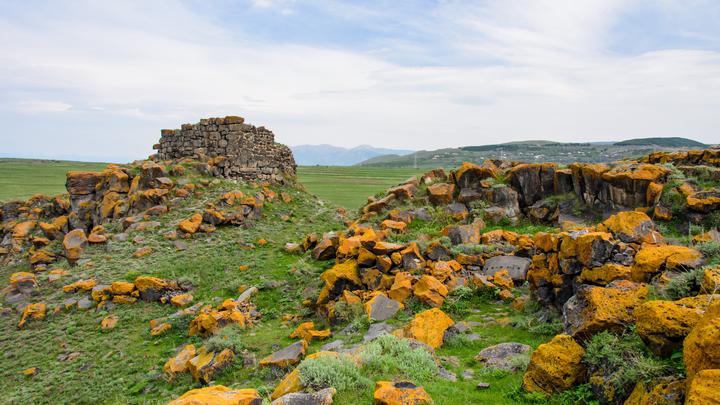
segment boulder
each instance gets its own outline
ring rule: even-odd
[[[397,232],[401,233],[406,231],[407,229],[407,224],[404,222],[395,221],[388,219],[381,222],[380,226],[382,230],[388,230]]]
[[[338,297],[345,289],[352,290],[361,289],[362,284],[358,272],[358,263],[354,260],[349,260],[335,265],[331,268],[325,271],[320,277],[323,281],[324,285],[318,297],[317,302],[318,306]]]
[[[553,224],[558,222],[560,215],[560,206],[557,201],[550,199],[545,199],[536,202],[526,209],[526,215],[533,223],[548,224]]]
[[[447,235],[450,239],[453,245],[466,244],[479,244],[481,239],[481,235],[480,233],[485,226],[484,222],[479,219],[470,224],[466,225],[459,225],[447,227]]]
[[[328,337],[331,335],[331,331],[329,329],[325,330],[316,330],[315,327],[314,322],[310,321],[301,324],[290,334],[290,338],[294,339],[297,338],[301,338],[310,343],[314,338],[323,339]]]
[[[490,178],[493,178],[499,175],[500,171],[494,163],[490,160],[483,162],[482,166],[467,162],[463,162],[459,168],[451,173],[451,177],[456,186],[461,190],[466,188],[471,189],[476,189],[481,187],[480,181]]]
[[[704,314],[688,334],[683,343],[683,355],[688,381],[692,381],[696,374],[703,370],[714,369],[720,369],[720,345],[717,344],[720,340],[720,302],[716,301],[709,305]]]
[[[655,226],[652,220],[647,214],[637,211],[623,211],[611,216],[598,225],[598,230],[611,233],[617,238],[626,243],[659,243],[663,242],[663,238],[659,233],[655,231]]]
[[[416,314],[413,320],[406,326],[404,331],[406,337],[410,337],[428,345],[433,348],[436,349],[442,346],[445,332],[448,328],[454,324],[453,320],[438,308],[433,308]]]
[[[178,228],[182,231],[188,234],[193,234],[198,231],[203,220],[203,216],[198,213],[191,215],[191,218],[184,220],[179,223]]]
[[[692,380],[686,395],[685,405],[695,405],[716,404],[720,403],[720,369],[707,369],[698,372]]]
[[[333,240],[328,238],[329,239],[324,239],[316,244],[311,253],[312,258],[315,260],[328,260],[334,257],[336,253],[337,245]]]
[[[377,293],[374,297],[364,304],[365,310],[370,320],[375,321],[384,321],[393,317],[402,307],[401,303],[393,299],[388,298],[384,293]]]
[[[519,164],[510,169],[507,174],[507,179],[509,183],[514,189],[518,191],[520,204],[524,207],[528,207],[545,198],[555,193],[554,179],[557,165],[553,163],[530,163],[526,164]]]
[[[286,347],[285,348],[266,357],[260,361],[259,366],[263,367],[270,366],[274,366],[282,368],[286,368],[292,365],[299,363],[301,359],[305,354],[308,344],[305,340],[301,340]]]
[[[23,310],[22,316],[17,326],[20,330],[26,325],[28,321],[36,321],[45,319],[46,313],[46,304],[41,302],[27,305]]]
[[[442,306],[445,298],[448,294],[448,288],[433,276],[423,275],[413,287],[413,294],[421,301],[427,304],[438,308]]]
[[[502,255],[504,256],[495,256],[486,260],[483,269],[483,274],[487,276],[493,276],[498,272],[502,270],[507,270],[513,281],[520,283],[524,282],[528,271],[532,263],[530,259],[522,257]]]
[[[675,350],[681,347],[683,340],[700,319],[705,311],[709,302],[720,297],[720,296],[699,295],[695,297],[689,297],[674,301],[666,301],[658,300],[645,302],[637,307],[635,311],[636,323],[636,332],[642,339],[651,351],[658,356],[667,357]]]
[[[683,405],[685,394],[685,385],[683,380],[672,378],[662,378],[647,384],[642,380],[638,381],[630,395],[625,401],[623,405],[648,405],[652,404],[675,405]]]
[[[97,281],[93,279],[83,280],[77,281],[71,284],[63,286],[63,291],[67,293],[73,293],[77,291],[90,291],[94,288],[97,283]]]
[[[68,171],[66,178],[66,188],[71,196],[78,195],[87,195],[95,193],[96,186],[100,180],[100,173],[88,171]]]
[[[187,392],[180,397],[167,404],[170,405],[198,405],[202,404],[223,405],[262,405],[262,398],[256,389],[231,389],[221,385],[217,385],[198,389],[194,389]]]
[[[428,186],[427,190],[429,199],[432,204],[437,205],[446,205],[451,203],[453,198],[454,190],[455,188],[453,184],[447,183],[439,183]]]
[[[171,380],[176,376],[181,373],[188,371],[189,362],[196,356],[196,350],[194,345],[189,344],[181,347],[177,350],[175,356],[171,357],[163,366],[163,370],[166,376]]]
[[[73,264],[76,263],[82,253],[84,248],[87,244],[87,239],[85,233],[82,229],[75,229],[65,234],[63,241],[63,246],[65,255],[69,263]]]
[[[645,299],[648,294],[648,287],[644,285],[639,285],[626,280],[621,280],[610,283],[607,287],[584,285],[579,286],[576,292],[563,306],[563,315],[566,334],[582,339],[586,339],[597,333],[605,330],[620,331],[624,329],[635,320],[634,311]]]
[[[408,272],[396,272],[393,283],[388,293],[388,297],[401,303],[404,303],[407,298],[409,298],[412,292],[412,286],[414,279]]]
[[[710,294],[720,293],[720,267],[716,267],[712,268],[705,268],[703,274],[703,278],[701,282],[701,292],[705,293]]]
[[[606,263],[599,267],[589,268],[584,268],[577,278],[578,283],[586,283],[604,286],[616,280],[626,280],[632,278],[632,269],[630,266],[626,266],[615,263]]]
[[[287,394],[271,402],[271,405],[329,405],[333,404],[333,397],[336,391],[333,387],[327,388],[314,392],[309,393],[303,392],[296,392]]]
[[[611,233],[603,232],[588,232],[577,237],[575,241],[577,259],[586,267],[596,267],[601,266],[611,258],[614,246]]]
[[[547,395],[552,395],[567,390],[583,380],[586,370],[582,361],[585,351],[570,335],[557,335],[548,343],[540,345],[532,354],[527,370],[523,377],[523,388],[530,392],[538,392]]]
[[[117,315],[111,315],[102,319],[101,324],[101,329],[102,331],[106,331],[114,329],[117,325],[119,318]]]
[[[12,290],[19,292],[23,294],[29,294],[38,287],[36,276],[32,273],[26,272],[16,272],[11,274],[10,279],[10,286]]]
[[[529,346],[524,344],[508,342],[488,347],[482,350],[475,356],[475,360],[482,364],[485,368],[493,370],[497,369],[514,372],[519,365],[514,361],[519,357],[524,356],[533,349]]]
[[[406,405],[435,404],[432,399],[423,388],[410,382],[377,381],[375,386],[374,397],[374,405]]]
[[[698,267],[703,264],[703,255],[697,250],[683,246],[671,245],[656,245],[644,244],[634,257],[634,263],[632,267],[634,281],[646,281],[652,276],[662,271],[673,270],[684,271]]]
[[[192,358],[188,363],[188,369],[195,381],[200,381],[206,384],[210,382],[215,374],[232,363],[234,359],[234,353],[229,349],[225,349],[218,353],[208,351],[203,347],[201,347],[195,357]]]

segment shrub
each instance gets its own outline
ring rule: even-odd
[[[627,397],[638,381],[648,381],[655,378],[671,374],[676,370],[667,363],[654,358],[645,351],[645,347],[640,338],[633,331],[620,336],[604,331],[592,337],[586,348],[583,360],[587,365],[591,374],[598,374],[605,377],[604,383],[613,385],[615,394],[618,399]]]
[[[670,280],[662,292],[662,295],[669,300],[676,300],[684,297],[693,296],[699,292],[704,272],[704,268],[699,268],[681,273]]]
[[[718,261],[720,261],[720,243],[712,241],[700,243],[695,247],[702,253],[706,256],[711,264],[717,264]]]
[[[242,350],[243,346],[241,342],[241,329],[235,325],[229,325],[224,327],[214,335],[207,339],[204,346],[210,351],[219,352],[225,349],[229,349],[236,353]]]
[[[437,375],[438,368],[431,354],[421,348],[412,348],[407,340],[400,339],[392,335],[382,335],[366,345],[360,353],[363,370],[384,375],[390,374],[394,375],[401,374],[405,377],[415,381],[428,380]]]
[[[349,304],[344,301],[338,301],[335,305],[334,309],[334,313],[335,321],[339,323],[352,322],[356,321],[363,318],[367,318],[365,315],[362,305],[358,304]]]
[[[370,384],[370,380],[362,376],[357,366],[345,357],[325,356],[303,361],[298,367],[301,381],[303,386],[317,390],[332,387],[339,391],[343,391],[357,389],[364,389]]]

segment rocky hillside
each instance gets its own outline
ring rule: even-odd
[[[714,403],[720,400],[720,302],[720,149],[650,154],[639,161],[604,164],[522,164],[490,159],[481,164],[464,163],[450,173],[438,168],[375,196],[357,213],[346,213],[310,196],[290,179],[269,183],[213,177],[223,159],[202,156],[110,166],[101,172],[69,172],[66,195],[6,203],[0,207],[0,275],[7,280],[0,319],[5,357],[2,386],[6,403],[95,403],[322,404],[613,403]]]

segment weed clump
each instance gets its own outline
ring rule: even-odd
[[[316,390],[332,387],[339,391],[343,391],[367,388],[371,382],[368,378],[362,376],[357,366],[351,361],[345,357],[324,356],[303,361],[298,367],[300,375],[300,379],[303,386]]]
[[[428,380],[437,375],[438,368],[431,354],[422,348],[412,348],[407,340],[400,339],[391,335],[382,335],[366,345],[360,354],[361,361],[364,371],[371,373],[385,375],[401,375],[411,380],[416,381]]]
[[[205,345],[208,351],[219,352],[225,349],[229,349],[235,353],[237,353],[242,350],[244,346],[241,341],[241,329],[234,325],[228,325],[206,340]]]

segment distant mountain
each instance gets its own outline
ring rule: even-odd
[[[704,148],[706,145],[697,141],[680,137],[654,137],[652,138],[640,138],[627,140],[615,143],[614,145],[619,146],[638,145],[649,146],[672,147]]]
[[[352,148],[345,148],[324,144],[322,145],[300,145],[290,147],[292,151],[297,164],[303,166],[319,165],[336,166],[350,166],[378,156],[387,155],[402,156],[414,152],[410,150],[401,150],[380,148],[376,148],[369,145],[362,145]]]

